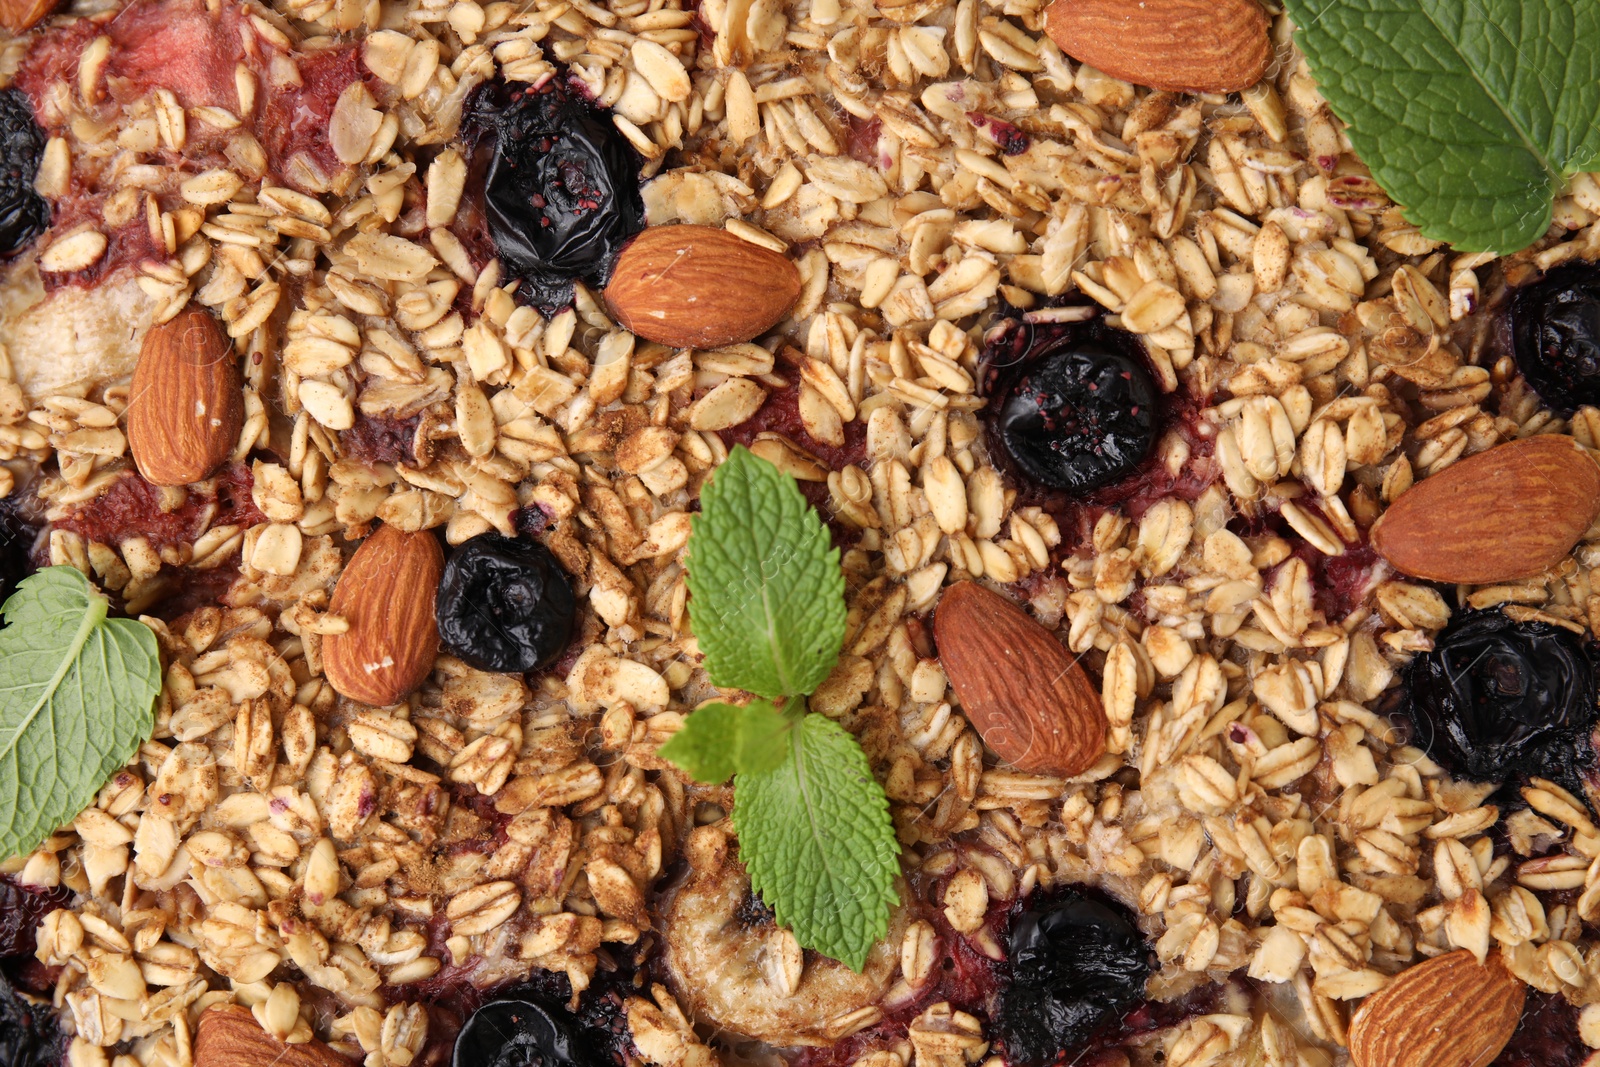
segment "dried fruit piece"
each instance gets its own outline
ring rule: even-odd
[[[1066,346],[1037,355],[997,413],[999,432],[1011,457],[1030,477],[1044,485],[1081,494],[1120,480],[1135,471],[1154,445],[1158,423],[1157,392],[1142,360],[1104,345],[1091,343],[1080,346]]]
[[[1061,1052],[1079,1050],[1096,1032],[1145,999],[1145,985],[1155,967],[1154,955],[1135,922],[1122,910],[1069,889],[1031,899],[1012,925],[1009,951],[1011,980],[1001,993],[994,1023],[1009,1065],[1028,1067],[1052,1062]]]
[[[621,245],[644,228],[644,210],[639,188],[639,158],[605,113],[587,104],[559,77],[538,88],[495,83],[474,102],[479,121],[491,126],[496,143],[485,181],[485,207],[491,235],[504,266],[522,280],[521,295],[548,315],[572,301],[572,280],[580,278],[597,287],[605,283]]]
[[[181,486],[205,479],[226,461],[238,442],[243,420],[242,379],[232,346],[213,316],[199,304],[192,304],[168,322],[152,327],[146,335],[132,382],[126,420],[129,448],[141,475],[154,485]]]
[[[302,1067],[349,1067],[351,1061],[338,1054],[322,1042],[314,1039],[301,1044],[287,1044],[270,1035],[259,1025],[249,1009],[235,1005],[212,1007],[201,1015],[194,1043],[193,1060],[195,1067]]]
[[[466,1023],[455,1041],[451,1067],[603,1067],[605,1060],[596,1049],[591,1035],[565,1012],[527,999],[505,999],[482,1005]]]
[[[64,1042],[47,999],[37,1003],[18,993],[4,976],[0,974],[0,1062],[10,1067],[53,1067],[63,1061]]]
[[[629,330],[643,338],[676,348],[706,349],[751,340],[780,322],[793,306],[802,289],[798,270],[787,257],[716,228],[694,225],[651,226],[625,247],[603,295],[613,316]]]
[[[1574,771],[1576,747],[1586,738],[1597,717],[1596,664],[1582,638],[1566,629],[1541,622],[1517,622],[1497,610],[1458,615],[1437,637],[1433,650],[1418,655],[1407,668],[1405,706],[1417,730],[1412,742],[1457,774],[1480,781],[1501,781],[1515,775],[1535,773],[1549,777],[1563,777]]]
[[[1470,951],[1462,949],[1422,962],[1404,971],[1384,989],[1366,999],[1352,1021],[1349,1033],[1349,1048],[1354,1067],[1459,1067],[1489,1063],[1507,1043],[1516,1027],[1526,995],[1526,986],[1510,973],[1497,952],[1480,965]]]
[[[1045,10],[1045,32],[1070,56],[1115,77],[1154,88],[1178,92],[1231,92],[1248,88],[1262,78],[1272,54],[1266,15],[1256,0],[1053,0]]]
[[[1600,404],[1600,265],[1578,260],[1554,268],[1538,280],[1515,290],[1509,309],[1515,358],[1519,369],[1547,406],[1567,416],[1581,406]]]
[[[323,646],[324,673],[336,691],[348,698],[376,706],[395,705],[420,684],[432,670],[440,641],[434,608],[443,565],[442,550],[431,531],[406,532],[385,524],[373,532],[348,561],[335,590],[329,611],[349,621],[347,632],[326,636]]]
[[[46,139],[34,120],[30,103],[26,95],[16,88],[0,89],[0,257],[12,255],[29,245],[50,225],[51,207],[35,190],[34,185]],[[0,22],[14,33],[21,32],[19,28],[10,26],[0,14]],[[6,9],[0,3],[0,13]]]
[[[446,650],[480,670],[523,673],[549,664],[568,646],[577,606],[570,583],[554,557],[542,543],[488,533],[469,539],[458,548],[444,569],[437,608],[441,642]]]
[[[1396,569],[1413,576],[1444,582],[1489,584],[1537,575],[1565,558],[1600,511],[1600,467],[1570,436],[1542,435],[1503,444],[1459,461],[1401,495],[1373,526],[1369,537],[1375,550]]]
[[[27,515],[17,492],[0,502],[0,605],[14,592],[21,581],[36,570],[32,555],[40,530],[40,526]]]
[[[1105,752],[1108,723],[1098,694],[1074,656],[1048,630],[1003,597],[969,580],[946,588],[935,614],[934,629],[941,663],[967,715],[987,745],[1008,763],[1027,772],[1071,776],[1083,772]]]
[[[0,877],[0,958],[32,955],[35,949],[36,931],[43,918],[56,909],[70,907],[73,893],[64,887],[34,889],[20,885],[9,878]]]

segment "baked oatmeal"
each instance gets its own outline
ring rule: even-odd
[[[1457,251],[1387,195],[1325,96],[1276,0],[526,0],[0,0],[0,515],[7,624],[0,645],[0,967],[0,1060],[29,1067],[789,1066],[794,1067],[1401,1067],[1600,1064],[1600,768],[1596,755],[1600,529],[1600,156],[1559,181],[1548,222],[1515,254]],[[756,834],[756,750],[700,751],[723,771],[691,777],[683,738],[717,714],[843,753],[816,809],[864,796],[862,821],[811,827],[818,854],[859,833],[876,895],[838,890]],[[709,563],[714,525],[759,551],[800,528],[831,577],[766,620],[825,633],[809,684],[721,684],[748,616],[806,549],[771,553],[718,593]],[[779,480],[785,526],[737,511],[730,474]],[[1551,0],[1550,42],[1593,41],[1593,13]],[[830,912],[849,930],[827,941],[798,917]]]

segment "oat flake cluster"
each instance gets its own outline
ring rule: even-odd
[[[193,1067],[205,1009],[238,1004],[270,1038],[376,1067],[444,1064],[461,1017],[441,991],[562,974],[572,994],[638,970],[621,1003],[629,1057],[662,1067],[740,1063],[732,1042],[705,1043],[720,1018],[841,1067],[964,1067],[994,1058],[993,1032],[942,966],[1006,956],[991,917],[1031,890],[1085,882],[1133,909],[1158,958],[1148,999],[1189,1008],[1128,1036],[1097,1065],[1345,1065],[1353,1012],[1410,965],[1462,948],[1576,1007],[1583,1042],[1600,1047],[1600,829],[1582,797],[1551,779],[1453,780],[1386,704],[1404,669],[1460,611],[1487,608],[1590,636],[1600,622],[1600,530],[1539,576],[1500,585],[1441,587],[1397,574],[1368,548],[1365,530],[1409,487],[1501,442],[1556,432],[1600,448],[1600,410],[1557,416],[1518,375],[1499,314],[1509,287],[1565,261],[1600,259],[1600,178],[1574,178],[1546,237],[1518,256],[1454,255],[1407,224],[1352,155],[1277,17],[1268,76],[1239,94],[1191,96],[1140,88],[1068,59],[1047,36],[1038,0],[529,0],[204,0],[85,1],[0,47],[0,79],[27,92],[46,135],[36,187],[56,205],[53,225],[0,279],[0,490],[37,510],[40,561],[78,566],[157,633],[167,668],[155,736],[74,823],[4,869],[20,884],[72,890],[36,933],[75,1067]],[[730,835],[728,790],[696,785],[654,754],[710,690],[687,622],[683,551],[699,487],[738,442],[800,480],[843,544],[851,617],[840,664],[809,705],[857,734],[888,793],[904,853],[904,904],[861,976],[807,953],[753,905]],[[573,306],[548,318],[518,300],[483,231],[480,166],[462,118],[480,86],[575,78],[642,158],[648,223],[716,226],[793,261],[802,290],[787,319],[757,343],[678,351],[623,331],[582,281]],[[350,549],[380,524],[444,537],[538,535],[570,577],[581,608],[568,656],[526,680],[439,656],[421,689],[389,708],[342,699],[323,676],[323,643],[349,629],[330,601]],[[1116,505],[1065,504],[1009,482],[987,450],[978,355],[998,317],[1081,318],[1088,306],[1141,339],[1170,416],[1138,494]],[[970,577],[1005,592],[1059,634],[1098,686],[1109,724],[1107,754],[1076,779],[1027,774],[998,762],[963,715],[936,657],[928,621],[944,587]],[[243,427],[223,469],[201,483],[159,489],[136,478],[126,436],[130,375],[144,332],[194,306],[210,310],[241,357]],[[719,964],[684,978],[652,963],[673,942]],[[1508,499],[1473,517],[1486,529],[1518,522]]]

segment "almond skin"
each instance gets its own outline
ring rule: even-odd
[[[799,271],[787,257],[744,240],[722,229],[693,225],[650,226],[623,249],[603,296],[615,320],[640,337],[672,347],[706,349],[755,339],[783,319],[801,294]]]
[[[49,15],[59,6],[60,0],[0,0],[0,27],[14,35],[19,35],[32,27]]]
[[[409,533],[386,525],[378,527],[358,548],[341,574],[330,605],[331,613],[347,619],[350,628],[344,633],[326,636],[323,643],[324,674],[335,690],[349,699],[376,706],[396,705],[426,678],[434,665],[439,643],[435,606],[443,565],[442,552],[435,536],[427,530]]]
[[[335,1052],[321,1041],[313,1040],[299,1044],[286,1044],[265,1032],[248,1009],[234,1004],[210,1008],[200,1018],[194,1043],[193,1060],[195,1067],[262,1067],[269,1064],[273,1067],[351,1067],[352,1061]]]
[[[1491,584],[1537,575],[1565,558],[1600,511],[1600,467],[1570,436],[1542,435],[1503,444],[1455,463],[1403,493],[1372,527],[1369,539],[1379,555],[1406,575],[1451,583]]]
[[[1099,695],[1074,656],[1045,628],[1004,597],[968,580],[945,589],[935,614],[934,632],[941,663],[967,715],[987,745],[1012,766],[1031,773],[1071,776],[1086,770],[1105,753],[1108,724]]]
[[[1246,89],[1261,79],[1272,56],[1267,17],[1255,0],[1052,0],[1045,12],[1045,31],[1065,53],[1113,77],[1158,89],[1192,93],[1224,93]]]
[[[1363,1003],[1349,1027],[1349,1049],[1354,1067],[1475,1067],[1491,1062],[1509,1041],[1520,1019],[1527,987],[1508,970],[1497,952],[1481,965],[1469,950],[1458,950],[1412,966]]]
[[[207,478],[229,458],[237,444],[243,421],[242,377],[232,345],[210,312],[192,303],[174,318],[151,328],[145,336],[132,382],[126,418],[128,445],[140,474],[150,483],[159,486],[182,486]]]

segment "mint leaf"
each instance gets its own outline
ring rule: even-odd
[[[1600,4],[1582,0],[1286,0],[1297,29],[1296,41],[1307,57],[1324,98],[1347,124],[1350,141],[1379,183],[1427,237],[1449,243],[1463,251],[1515,252],[1539,237],[1551,223],[1553,199],[1572,173],[1600,168]]]
[[[743,709],[738,745],[738,773],[742,775],[772,771],[782,765],[789,756],[789,737],[799,718],[805,714],[804,700],[796,697],[790,704],[791,714],[781,712],[767,701],[757,699]]]
[[[743,707],[720,703],[708,704],[694,711],[686,720],[683,727],[658,749],[658,755],[670,760],[699,781],[716,784],[737,773],[771,770],[781,764],[789,752],[783,741],[794,724],[767,700],[757,699]]]
[[[793,480],[740,446],[734,448],[701,492],[701,513],[693,518],[688,549],[691,623],[714,685],[742,689],[770,699],[809,694],[828,676],[837,658],[845,627],[844,579],[827,529],[805,500]]]
[[[886,933],[890,908],[897,901],[898,844],[889,815],[887,800],[854,736],[822,715],[806,715],[788,735],[789,758],[771,772],[738,775],[733,818],[740,840],[740,853],[750,875],[753,888],[772,909],[778,922],[791,928],[801,945],[822,952],[860,972],[871,946]]]
[[[1,608],[7,624],[0,632],[0,858],[26,854],[91,803],[106,779],[126,764],[153,730],[155,700],[161,685],[161,666],[155,634],[136,620],[106,618],[108,602],[74,567],[49,567],[25,579]]]

